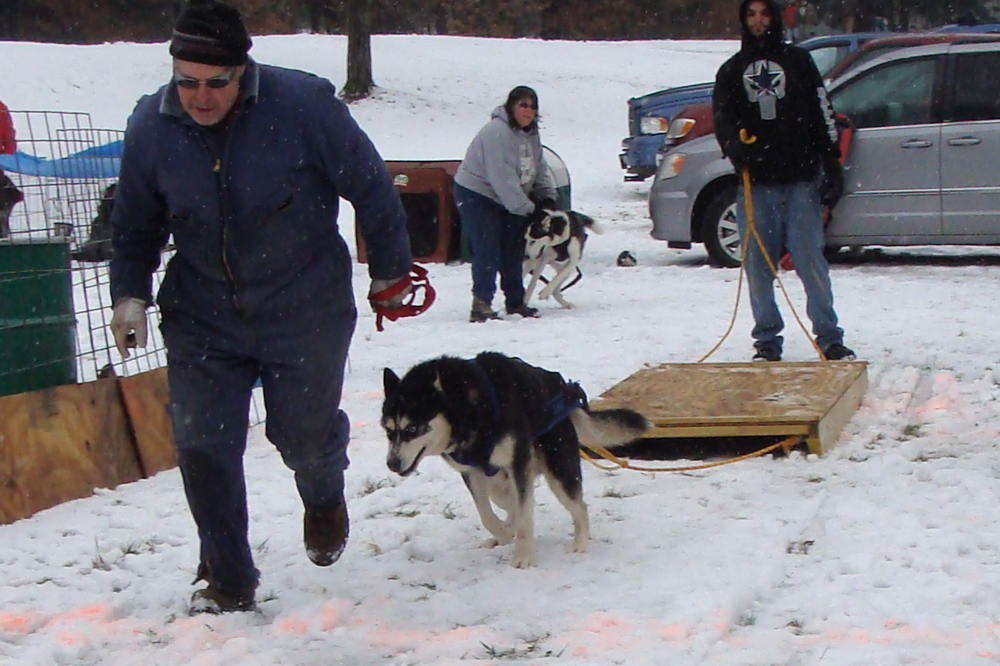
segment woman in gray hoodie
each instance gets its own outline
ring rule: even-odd
[[[490,120],[473,139],[455,176],[455,196],[464,231],[469,237],[472,253],[473,302],[470,317],[471,323],[500,318],[491,306],[496,287],[496,276],[499,271],[507,313],[536,318],[537,310],[525,305],[522,272],[524,237],[528,217],[539,207],[554,207],[556,192],[551,175],[543,160],[541,142],[538,130],[538,100],[536,92],[528,86],[518,86],[511,90],[505,104],[494,109]]]

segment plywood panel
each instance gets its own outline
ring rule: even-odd
[[[0,523],[5,524],[66,501],[90,495],[95,487],[113,488],[121,483],[138,480],[142,475],[115,379],[109,378],[83,384],[64,386],[0,398]]]
[[[641,370],[607,391],[594,404],[594,408],[629,407],[642,413],[655,425],[646,437],[714,437],[800,434],[807,436],[810,449],[820,453],[834,444],[844,426],[857,409],[867,388],[866,364],[861,362],[666,364]]]
[[[151,476],[161,471],[175,467],[177,463],[177,456],[168,409],[169,401],[169,392],[166,367],[119,379],[122,400],[130,421],[142,470],[146,476]]]

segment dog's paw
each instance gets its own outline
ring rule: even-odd
[[[511,532],[502,531],[498,534],[493,532],[492,536],[487,538],[481,543],[481,547],[486,548],[493,548],[511,543],[514,539],[512,530]]]
[[[514,568],[521,569],[525,569],[534,566],[536,561],[534,550],[531,546],[525,546],[521,544],[516,544],[511,564]]]
[[[572,548],[572,552],[577,553],[582,553],[586,551],[588,546],[589,540],[589,536],[581,535],[583,536],[578,536],[574,539]]]

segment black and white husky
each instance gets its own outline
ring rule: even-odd
[[[580,446],[596,445],[611,447],[635,441],[650,425],[644,416],[627,408],[590,412],[586,395],[579,384],[566,382],[561,375],[498,353],[484,352],[470,360],[444,356],[415,365],[401,380],[391,369],[384,369],[385,396],[381,421],[389,442],[387,461],[389,469],[405,477],[415,471],[425,456],[439,455],[461,474],[487,531],[493,536],[482,544],[488,547],[514,542],[512,566],[523,569],[535,563],[533,536],[533,497],[536,478],[543,474],[557,499],[570,513],[574,526],[573,552],[584,552],[589,540],[588,510],[583,500]],[[507,514],[502,521],[495,513],[493,503]]]
[[[525,248],[522,274],[531,278],[525,293],[524,304],[529,302],[538,282],[547,266],[551,266],[556,274],[540,292],[538,297],[541,301],[553,296],[563,308],[573,308],[572,304],[564,299],[562,291],[569,286],[568,281],[580,275],[578,266],[581,260],[588,230],[597,234],[603,233],[601,226],[589,216],[574,211],[544,210],[545,214],[533,217],[525,233]]]

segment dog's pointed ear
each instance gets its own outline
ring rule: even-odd
[[[444,402],[450,410],[457,410],[468,415],[482,399],[482,391],[470,374],[469,364],[474,362],[456,358],[454,359],[443,359],[437,367],[437,375],[435,383],[435,387],[441,395]]]
[[[392,369],[385,367],[383,373],[383,379],[384,391],[387,396],[394,393],[398,390],[401,380]]]

